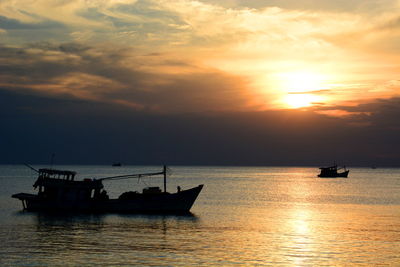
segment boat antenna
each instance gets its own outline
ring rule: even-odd
[[[23,164],[32,170],[38,173],[39,173],[39,171],[28,164],[26,163]]]
[[[166,183],[167,169],[166,165],[164,165],[163,168],[164,182],[164,193],[166,193]]]

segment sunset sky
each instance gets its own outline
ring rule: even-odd
[[[303,0],[222,0],[218,1],[108,0],[1,0],[0,5],[0,85],[1,123],[6,129],[0,142],[4,148],[0,162],[8,163],[22,160],[43,161],[56,151],[61,162],[82,163],[108,162],[116,159],[132,163],[149,164],[168,161],[174,164],[317,164],[341,160],[358,165],[400,165],[400,149],[397,138],[400,134],[400,1],[390,0]],[[210,151],[204,148],[208,143],[213,147]],[[141,156],[130,153],[136,149]]]

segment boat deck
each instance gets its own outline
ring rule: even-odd
[[[37,195],[28,193],[16,193],[18,194],[14,194],[13,193],[12,198],[16,198],[20,200],[27,200],[37,198]]]

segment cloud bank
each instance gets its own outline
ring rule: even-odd
[[[246,100],[244,90],[246,83],[243,78],[228,74],[218,70],[189,64],[178,60],[172,61],[167,57],[159,54],[150,54],[142,55],[128,49],[115,49],[92,47],[70,43],[59,45],[55,45],[48,43],[38,43],[22,48],[16,48],[4,46],[0,47],[0,74],[0,87],[7,90],[29,92],[61,98],[66,97],[92,101],[96,103],[101,102],[117,103],[137,109],[149,110],[163,112],[197,112],[215,110],[239,110],[246,108]],[[146,65],[142,66],[141,61],[146,61]]]
[[[177,114],[163,114],[138,111],[132,112],[131,108],[115,104],[102,103],[95,105],[90,101],[62,98],[58,99],[25,93],[18,94],[8,91],[0,91],[0,109],[2,129],[0,163],[19,163],[28,162],[38,164],[48,163],[51,154],[56,153],[57,164],[110,164],[116,160],[128,164],[213,165],[303,165],[316,166],[328,164],[335,161],[351,166],[399,166],[400,159],[398,138],[400,131],[400,124],[398,120],[400,113],[400,99],[381,100],[369,104],[357,106],[350,110],[353,115],[341,117],[330,117],[310,111],[281,110],[258,112],[232,112]]]

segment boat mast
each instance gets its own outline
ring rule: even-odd
[[[166,193],[166,165],[163,166],[164,181],[164,193]]]
[[[39,173],[39,171],[28,164],[24,163],[25,167],[26,166],[32,170],[38,173]]]

